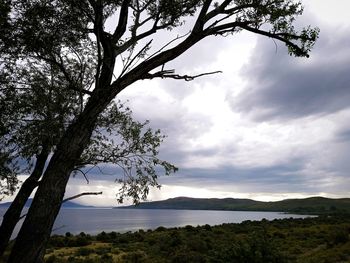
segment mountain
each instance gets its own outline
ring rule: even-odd
[[[69,201],[65,202],[64,202],[62,206],[64,208],[91,208],[94,206],[89,206],[81,205],[77,203]],[[6,208],[10,206],[11,204],[11,202],[7,202],[5,203],[0,203],[0,208]],[[29,207],[31,204],[33,199],[28,199],[28,200],[25,205],[25,207]]]
[[[172,209],[205,210],[221,210],[244,211],[273,211],[293,213],[325,214],[334,213],[350,213],[350,198],[337,199],[333,199],[321,197],[313,197],[302,199],[289,199],[273,202],[264,202],[247,199],[242,199],[226,198],[222,199],[212,198],[198,198],[178,197],[161,201],[147,202],[143,202],[136,206],[131,206],[119,207],[122,208],[149,209]]]

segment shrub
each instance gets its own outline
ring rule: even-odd
[[[337,226],[337,227],[332,228],[330,233],[328,245],[336,245],[345,243],[349,241],[349,234],[348,229],[344,228],[346,227]]]
[[[95,252],[94,251],[94,250],[89,248],[81,247],[83,248],[79,248],[76,252],[76,255],[79,256],[87,256]]]
[[[158,232],[166,231],[166,228],[162,226],[159,227],[154,230]]]
[[[53,263],[57,262],[57,257],[55,255],[51,255],[44,261],[47,263]]]
[[[189,231],[193,231],[196,229],[194,227],[190,225],[186,225],[185,228],[185,230]]]
[[[128,253],[123,255],[122,258],[123,261],[121,262],[130,263],[142,263],[146,261],[147,260],[147,256],[144,251],[136,250],[138,251],[130,252]]]
[[[207,225],[204,225],[204,229],[208,231],[211,231],[212,229],[210,225],[209,224],[205,224]]]
[[[101,263],[113,263],[113,258],[112,256],[108,254],[105,254],[100,257]]]
[[[104,231],[100,233],[96,236],[96,240],[104,242],[108,242],[110,240],[108,234],[107,236],[106,231],[105,233]]]
[[[200,253],[192,251],[179,251],[171,258],[171,262],[174,263],[189,263],[187,262],[196,263],[203,263],[208,262],[208,261],[205,256]],[[228,262],[230,262],[229,260]]]

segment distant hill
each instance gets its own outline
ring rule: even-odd
[[[74,202],[68,201],[66,202],[64,202],[62,206],[64,208],[91,208],[94,206],[89,206],[81,205]],[[7,202],[5,203],[0,203],[0,208],[6,208],[10,206],[11,204],[11,202]],[[28,200],[25,205],[25,207],[29,207],[31,204],[33,199],[28,199]]]
[[[337,199],[333,199],[321,197],[313,197],[302,199],[289,199],[273,202],[264,202],[247,199],[242,199],[226,198],[222,199],[212,198],[207,199],[199,198],[178,197],[161,201],[147,202],[141,203],[136,206],[132,206],[120,207],[123,208],[148,209],[164,209],[213,210],[251,211],[274,211],[292,213],[326,214],[333,213],[350,213],[350,198]]]

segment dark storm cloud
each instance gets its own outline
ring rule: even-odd
[[[310,175],[306,176],[302,173],[304,164],[301,159],[299,162],[293,161],[284,165],[278,165],[269,167],[251,168],[247,169],[230,166],[213,169],[180,169],[179,173],[169,177],[162,177],[160,181],[164,184],[171,184],[183,186],[189,186],[201,188],[209,188],[219,186],[224,190],[230,189],[230,187],[241,189],[243,192],[249,189],[259,192],[272,192],[276,193],[281,192],[306,192],[311,190],[315,191],[319,191],[322,189],[323,185],[318,177]]]
[[[266,167],[248,168],[241,168],[233,166],[225,166],[211,169],[207,168],[203,169],[199,168],[183,168],[182,166],[178,172],[170,176],[161,176],[159,180],[161,184],[182,186],[211,189],[210,188],[222,187],[222,190],[226,190],[231,187],[240,188],[243,192],[249,189],[255,189],[255,191],[268,192],[281,192],[286,191],[293,192],[314,190],[317,183],[321,188],[320,179],[316,176],[305,176],[302,172],[306,163],[301,159],[298,160],[291,160],[283,164]],[[99,168],[91,170],[88,175],[88,179],[107,180],[111,182],[120,176],[122,172],[118,167],[105,165]],[[84,181],[83,175],[80,180]],[[100,173],[102,169],[103,174]]]
[[[321,115],[336,112],[350,106],[350,46],[344,43],[350,43],[350,28],[340,31],[334,30],[325,30],[321,31],[321,36],[311,54],[311,59],[301,58],[296,58],[288,56],[286,48],[278,45],[277,49],[272,41],[267,39],[259,39],[250,61],[250,63],[243,68],[242,74],[248,81],[246,89],[236,98],[230,101],[233,109],[250,113],[254,119],[260,120],[275,119],[284,119],[299,118],[312,115]]]
[[[337,141],[342,142],[346,142],[350,143],[350,128],[347,129],[346,129],[339,131],[336,135],[336,137]]]
[[[306,164],[304,159],[300,158],[292,158],[279,165],[273,165],[265,167],[245,168],[232,165],[228,165],[215,168],[187,168],[182,166],[181,163],[186,161],[188,154],[193,154],[197,156],[215,156],[215,149],[198,150],[194,149],[190,152],[185,152],[175,146],[178,142],[174,141],[164,147],[161,157],[179,166],[179,171],[171,176],[161,176],[159,179],[161,184],[194,187],[200,188],[223,187],[223,188],[232,186],[239,187],[244,191],[250,187],[254,187],[260,191],[272,191],[270,192],[304,190],[308,189],[310,185],[315,186],[314,182],[310,183],[310,177],[305,177],[302,172]],[[103,165],[98,168],[92,169],[88,174],[89,179],[107,180],[112,181],[122,175],[121,169],[115,166],[107,165]],[[84,181],[84,177],[78,173],[77,177]],[[320,179],[314,178],[316,182]],[[158,174],[162,175],[162,171]]]

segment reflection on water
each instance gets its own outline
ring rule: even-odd
[[[178,227],[188,225],[194,226],[207,224],[212,225],[216,225],[224,223],[239,223],[246,220],[262,220],[263,218],[270,220],[284,218],[302,218],[307,217],[302,215],[285,214],[276,212],[257,212],[235,211],[219,211],[197,210],[172,210],[150,209],[113,209],[87,208],[82,209],[62,208],[55,223],[53,234],[63,234],[67,232],[76,233],[84,232],[86,233],[95,234],[103,231],[108,232],[114,231],[119,232],[135,231],[141,229],[154,229],[160,226],[169,227]],[[5,209],[1,208],[0,211],[1,220]],[[17,227],[15,232],[18,233],[19,227]]]

